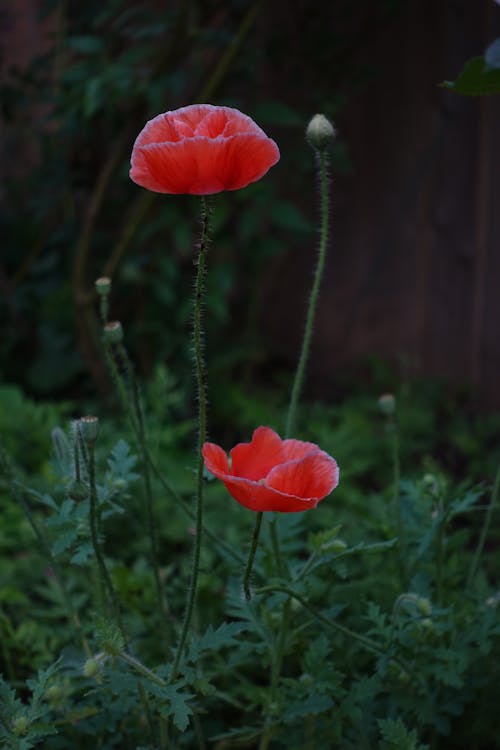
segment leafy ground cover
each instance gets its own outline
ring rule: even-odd
[[[450,394],[444,383],[407,383],[398,390],[394,414],[383,414],[377,403],[377,375],[362,394],[354,389],[337,403],[307,403],[301,411],[301,437],[318,442],[338,459],[342,476],[338,489],[313,512],[281,516],[277,525],[279,554],[273,536],[273,514],[266,515],[253,573],[251,602],[242,596],[242,576],[253,527],[253,514],[235,503],[220,484],[208,477],[204,540],[195,621],[175,681],[168,681],[188,580],[193,522],[180,503],[190,505],[195,480],[192,453],[192,424],[182,406],[183,394],[162,367],[144,390],[149,442],[155,467],[152,477],[164,608],[158,608],[150,555],[145,486],[139,448],[122,415],[110,409],[102,415],[97,443],[97,490],[103,547],[127,641],[123,641],[109,610],[100,609],[87,494],[75,486],[73,405],[34,404],[13,386],[0,389],[0,432],[7,437],[2,454],[0,567],[1,639],[1,732],[7,747],[82,748],[98,745],[104,748],[155,748],[165,741],[172,747],[413,748],[486,748],[495,746],[499,638],[498,535],[493,506],[497,493],[499,415],[475,416],[463,394]],[[246,439],[257,414],[261,422],[282,430],[279,391],[271,388],[250,395],[235,384],[226,391],[225,442]]]

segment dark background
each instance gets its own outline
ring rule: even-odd
[[[35,395],[76,397],[109,390],[101,360],[92,280],[105,272],[114,276],[112,316],[123,319],[129,347],[144,377],[165,361],[179,380],[190,377],[189,329],[193,246],[196,240],[198,204],[194,197],[167,198],[146,193],[127,179],[131,145],[145,121],[160,112],[199,101],[236,106],[254,118],[279,144],[283,158],[263,181],[242,191],[218,196],[215,240],[210,260],[207,320],[210,366],[213,379],[265,383],[278,380],[293,367],[298,349],[315,254],[317,203],[313,156],[303,137],[308,118],[319,110],[334,119],[339,135],[332,154],[332,234],[309,371],[308,395],[332,397],[340,378],[364,379],[374,359],[391,362],[399,376],[443,376],[458,384],[472,384],[474,396],[483,407],[500,407],[500,344],[496,329],[500,314],[500,215],[497,198],[500,176],[500,97],[464,98],[438,87],[439,82],[455,78],[468,58],[479,55],[500,33],[500,8],[490,0],[345,2],[125,2],[49,2],[22,0],[2,9],[2,194],[4,239],[0,266],[1,376]]]

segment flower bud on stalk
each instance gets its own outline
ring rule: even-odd
[[[380,396],[378,400],[378,406],[381,413],[386,416],[391,416],[395,413],[396,407],[396,400],[393,394],[389,393]]]
[[[322,114],[317,114],[312,117],[306,129],[306,137],[311,146],[318,151],[322,151],[329,147],[333,141],[336,135],[335,129],[331,122]]]
[[[85,416],[80,419],[80,428],[82,437],[84,441],[87,445],[94,444],[97,439],[98,434],[99,430],[99,421],[98,417],[94,416]]]
[[[111,279],[107,277],[100,277],[95,281],[95,285],[96,291],[99,296],[109,296],[111,289]]]
[[[121,343],[123,339],[123,329],[122,325],[120,321],[113,321],[104,325],[104,335],[107,342],[113,344]]]

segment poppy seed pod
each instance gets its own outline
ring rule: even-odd
[[[95,443],[98,435],[99,429],[99,421],[98,417],[94,416],[83,416],[79,421],[82,438],[88,444]]]

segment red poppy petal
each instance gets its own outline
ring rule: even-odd
[[[282,441],[275,431],[262,425],[254,431],[251,443],[239,443],[230,452],[232,461],[231,466],[231,475],[257,481],[266,477],[272,468],[283,461]]]
[[[196,128],[196,134],[213,138],[220,136],[227,138],[234,135],[251,134],[267,137],[260,127],[248,116],[233,108],[227,107],[220,107],[209,105],[199,105],[204,107],[204,114]]]
[[[227,190],[239,189],[261,178],[280,158],[278,147],[249,117],[232,108],[209,105],[193,105],[159,115],[148,122],[136,139],[132,153],[130,176],[133,181],[145,188],[159,193],[208,195]]]
[[[212,111],[221,109],[215,105],[205,104],[194,104],[171,111],[167,113],[171,117],[175,118],[176,124],[192,137],[199,134],[199,129],[203,127],[203,123],[206,118]]]
[[[339,473],[336,461],[323,451],[318,451],[310,454],[299,460],[291,461],[275,467],[269,474],[266,480],[266,484],[282,493],[309,500],[313,499],[320,500],[327,496],[338,484]]]
[[[320,448],[314,443],[291,439],[287,439],[283,441],[283,449],[284,461],[298,460],[313,452],[321,452]]]
[[[228,457],[224,450],[217,445],[212,443],[206,442],[202,448],[202,453],[205,463],[206,469],[219,478],[225,478],[228,473]]]
[[[153,143],[178,142],[182,135],[175,126],[172,119],[169,115],[169,113],[159,115],[147,122],[143,129],[138,136],[134,144],[134,151],[137,147],[149,145]]]
[[[278,162],[280,157],[279,149],[274,141],[263,135],[245,134],[234,136],[226,141],[224,165],[224,181],[226,190],[234,190],[242,188],[264,176],[272,166]]]
[[[238,477],[227,477],[223,479],[224,484],[231,495],[239,504],[256,512],[266,512],[270,511],[279,512],[301,512],[307,510],[316,506],[318,500],[305,500],[295,497],[286,495],[259,482],[255,482]]]

